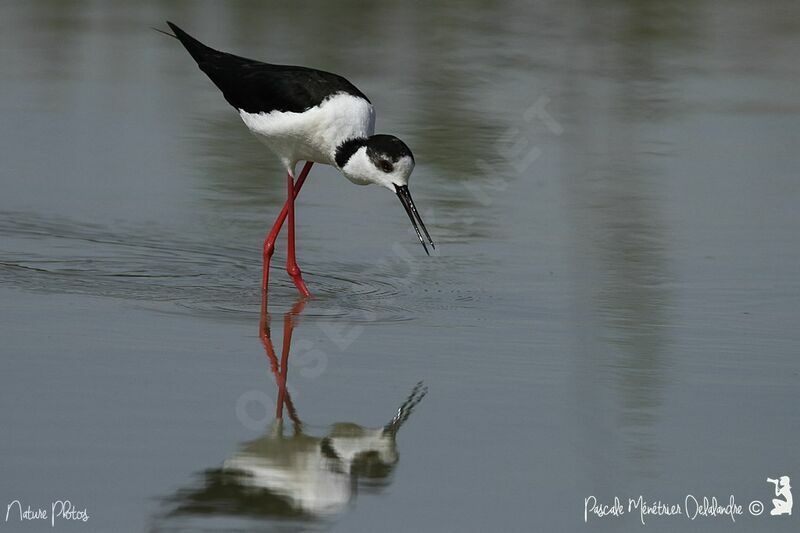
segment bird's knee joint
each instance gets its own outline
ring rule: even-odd
[[[295,278],[300,276],[301,272],[300,268],[296,265],[287,265],[287,271],[291,277]]]

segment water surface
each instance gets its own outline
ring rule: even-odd
[[[639,531],[643,527],[630,516],[583,521],[584,498],[638,497],[682,502],[686,493],[770,502],[769,476],[800,475],[797,410],[800,291],[799,137],[800,13],[795,2],[780,1],[764,9],[746,2],[540,2],[344,3],[200,2],[185,4],[39,1],[0,6],[0,331],[3,369],[0,373],[0,503],[18,499],[35,507],[67,497],[92,515],[87,524],[60,524],[75,531],[318,530],[355,531]],[[303,64],[343,73],[368,94],[378,109],[378,130],[403,137],[418,160],[411,187],[438,246],[434,257],[425,257],[396,199],[381,189],[353,187],[330,168],[315,167],[298,201],[299,261],[314,298],[297,312],[295,291],[284,270],[282,241],[273,262],[270,321],[279,377],[285,319],[292,325],[292,350],[286,359],[289,396],[298,419],[275,420],[279,388],[260,324],[260,243],[285,198],[282,171],[178,45],[148,28],[172,19],[213,46],[278,63]],[[421,380],[428,393],[394,436],[347,458],[344,443],[385,427]],[[682,520],[662,517],[647,521],[646,530],[729,531],[729,519]],[[744,515],[735,524],[749,530],[796,530],[795,518]],[[270,467],[261,486],[241,474],[243,457]],[[283,468],[301,456],[319,460],[312,469]],[[8,530],[46,530],[44,524],[8,522]],[[311,489],[310,473],[333,489]]]

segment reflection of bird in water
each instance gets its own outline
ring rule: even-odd
[[[283,499],[288,509],[313,515],[333,514],[344,510],[361,482],[366,482],[371,488],[385,485],[398,460],[396,441],[397,431],[426,392],[421,383],[414,388],[394,419],[383,427],[368,428],[352,423],[335,423],[324,437],[309,436],[296,424],[291,435],[283,435],[282,420],[276,420],[268,434],[245,445],[241,451],[225,462],[221,470],[230,481],[234,481],[241,491],[255,497],[260,494],[268,499]]]
[[[218,515],[230,517],[315,519],[330,516],[343,511],[361,486],[375,491],[388,484],[392,472],[398,461],[396,438],[398,431],[427,392],[421,381],[417,383],[391,420],[382,427],[370,428],[351,423],[334,423],[324,436],[313,436],[307,432],[298,416],[290,394],[286,389],[287,365],[294,317],[303,309],[302,301],[284,318],[284,345],[280,362],[272,346],[265,306],[262,306],[261,336],[279,391],[276,418],[265,435],[246,444],[220,467],[206,470],[198,486],[179,491],[168,499],[171,517],[208,516]],[[289,433],[285,432],[283,414],[284,403],[292,427]]]

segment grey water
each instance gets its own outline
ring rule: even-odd
[[[795,2],[696,1],[524,2],[105,2],[43,0],[0,4],[0,529],[11,531],[454,531],[797,531],[797,516],[771,516],[774,479],[786,474],[799,484],[800,286],[800,6]],[[370,97],[378,112],[378,130],[403,137],[417,158],[410,186],[438,249],[425,257],[398,201],[383,189],[353,186],[328,167],[315,166],[297,202],[298,259],[313,296],[303,307],[285,271],[283,238],[273,261],[267,332],[261,325],[260,244],[284,200],[285,176],[178,43],[149,29],[168,19],[215,47],[270,62],[307,65],[343,74]],[[90,515],[88,521],[20,519],[17,507],[45,508],[65,499]],[[742,505],[741,515],[687,517],[686,495]],[[648,503],[681,504],[682,515],[645,515],[627,504],[641,495]],[[609,506],[618,496],[625,514],[601,517],[587,510],[589,497]],[[281,420],[275,419],[282,371],[292,404]],[[385,432],[401,410],[402,428]],[[750,512],[752,501],[763,502],[763,514]]]

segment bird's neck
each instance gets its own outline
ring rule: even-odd
[[[356,153],[360,147],[367,145],[367,137],[353,137],[355,138],[350,138],[340,143],[336,148],[334,156],[335,163],[340,170],[345,166],[352,155]]]

